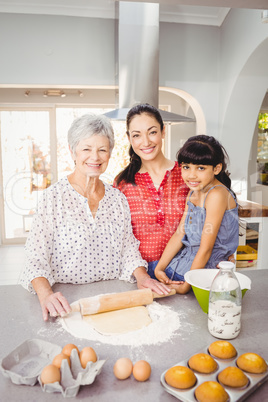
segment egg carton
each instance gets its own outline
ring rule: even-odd
[[[39,374],[38,379],[39,383],[43,391],[50,393],[61,392],[64,397],[75,397],[79,390],[81,385],[89,385],[93,383],[96,377],[101,371],[102,367],[106,360],[98,360],[94,363],[89,361],[85,369],[82,368],[77,350],[73,349],[70,356],[71,364],[71,368],[69,365],[67,360],[65,359],[62,361],[60,370],[61,372],[61,381],[49,384],[42,384]]]
[[[178,389],[171,386],[166,383],[165,378],[166,370],[162,373],[160,381],[165,390],[169,393],[174,396],[178,399],[183,402],[196,402],[195,393],[196,388],[202,383],[206,381],[214,381],[218,382],[218,375],[221,371],[227,367],[232,366],[236,366],[236,361],[239,355],[249,351],[242,352],[237,350],[237,354],[234,358],[230,359],[219,359],[211,355],[217,363],[218,367],[213,373],[207,374],[203,374],[199,373],[194,370],[192,371],[195,373],[197,380],[196,384],[192,388],[184,390]],[[230,387],[224,386],[225,389],[229,396],[228,402],[235,402],[244,400],[268,379],[268,370],[264,374],[255,374],[244,372],[248,379],[248,385],[245,387],[237,389]],[[174,365],[175,366],[179,365],[188,367],[188,358]],[[208,348],[204,348],[196,353],[205,353],[210,354]]]
[[[59,346],[43,340],[35,339],[30,339],[25,341],[0,361],[0,369],[4,376],[11,379],[14,384],[23,384],[32,386],[36,384],[38,377],[45,366],[51,363],[55,355],[59,354],[62,348]]]

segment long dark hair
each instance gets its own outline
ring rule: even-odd
[[[233,192],[231,189],[231,180],[229,176],[229,172],[227,170],[227,166],[229,159],[228,155],[224,147],[212,136],[202,135],[198,135],[189,138],[178,152],[177,155],[177,159],[179,164],[184,163],[189,163],[197,165],[210,165],[214,167],[221,163],[222,165],[222,169],[220,173],[215,176],[220,182]]]
[[[121,172],[118,175],[115,179],[115,181],[118,186],[121,181],[125,181],[127,183],[135,184],[135,177],[136,173],[140,170],[142,162],[140,158],[134,151],[131,144],[129,150],[130,161],[128,166]],[[129,127],[132,120],[135,116],[145,114],[149,115],[157,120],[160,125],[161,131],[163,130],[164,124],[160,113],[157,108],[146,103],[144,104],[139,104],[132,107],[129,111],[126,118],[126,127],[127,131],[126,132],[129,137]]]

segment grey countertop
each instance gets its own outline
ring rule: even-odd
[[[27,339],[42,339],[63,346],[68,343],[74,343],[80,348],[90,345],[95,349],[100,359],[107,359],[100,374],[96,378],[92,385],[82,386],[76,397],[67,399],[79,401],[88,400],[125,402],[138,401],[176,401],[175,397],[167,393],[160,383],[160,376],[168,368],[202,350],[216,339],[210,335],[207,329],[207,316],[201,309],[192,291],[184,296],[178,295],[158,300],[159,303],[170,306],[180,313],[181,327],[177,330],[172,339],[162,343],[153,345],[128,346],[122,345],[118,346],[76,338],[61,328],[57,320],[51,319],[47,322],[43,322],[37,297],[29,293],[19,285],[0,287],[1,340],[0,345],[0,358],[4,357]],[[252,289],[246,293],[243,299],[242,314],[242,328],[238,337],[231,341],[238,350],[258,353],[268,360],[267,338],[268,334],[268,270],[246,270],[245,274],[252,280]],[[16,385],[0,373],[0,401],[39,401],[58,401],[63,399],[63,395],[56,393],[50,394],[42,391],[38,383],[34,386]],[[119,281],[104,281],[85,285],[56,284],[53,290],[64,292],[70,303],[81,298],[105,293],[120,292],[136,289],[135,285]],[[113,374],[113,366],[116,360],[121,357],[130,357],[133,362],[143,359],[151,363],[152,371],[150,379],[142,383],[137,381],[132,377],[123,381],[117,380]],[[268,381],[247,397],[247,401],[263,401],[268,400]]]

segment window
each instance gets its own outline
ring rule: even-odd
[[[258,182],[259,184],[268,185],[268,113],[259,113],[258,136],[258,151],[257,155],[258,173]]]
[[[2,181],[2,192],[4,201],[1,206],[3,219],[2,230],[2,239],[8,242],[15,239],[20,240],[24,238],[29,226],[31,216],[34,212],[38,197],[38,191],[50,186],[50,166],[51,162],[50,155],[49,116],[49,112],[45,110],[41,111],[16,110],[14,111],[0,111],[1,125],[1,139]]]

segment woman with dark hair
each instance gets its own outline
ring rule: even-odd
[[[139,104],[129,110],[126,121],[127,134],[130,144],[129,154],[131,163],[115,178],[114,186],[120,189],[126,195],[130,208],[134,236],[140,241],[140,251],[142,256],[149,264],[149,272],[151,262],[159,260],[168,241],[175,231],[181,219],[184,210],[186,197],[189,190],[182,180],[181,170],[177,162],[172,161],[166,158],[162,151],[163,140],[165,136],[165,129],[161,115],[156,108],[148,104]]]
[[[220,261],[227,260],[229,256],[235,252],[238,246],[239,231],[238,214],[238,206],[235,195],[231,188],[231,181],[227,170],[226,172],[228,156],[223,146],[213,136],[199,135],[188,139],[177,155],[178,162],[181,166],[183,179],[190,190],[186,203],[184,215],[176,231],[169,241],[159,261],[155,263],[155,276],[161,283],[170,284],[176,288],[177,293],[184,294],[190,290],[190,285],[184,281],[184,276],[187,271],[202,268],[215,268]]]

